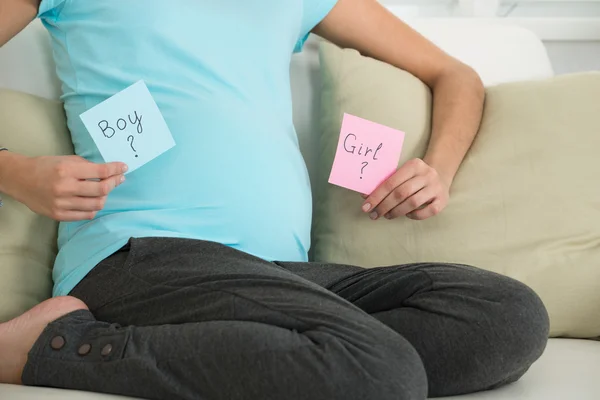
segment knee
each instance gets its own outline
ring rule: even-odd
[[[549,317],[546,309],[541,299],[530,287],[514,279],[503,277],[496,287],[497,295],[500,300],[498,326],[500,331],[496,336],[504,345],[505,355],[515,363],[513,369],[525,372],[529,366],[541,356],[546,346],[549,333]]]
[[[354,374],[355,382],[359,389],[354,388],[351,394],[343,396],[344,400],[354,399],[359,400],[369,399],[386,400],[426,400],[428,388],[426,372],[422,361],[416,350],[402,336],[398,335],[391,340],[382,341],[369,346],[368,355],[364,356],[360,362],[360,370],[358,374]]]
[[[549,332],[549,317],[543,302],[533,289],[518,281],[505,276],[465,266],[459,266],[461,271],[460,279],[453,278],[448,290],[460,300],[452,304],[451,315],[455,316],[452,326],[455,330],[446,333],[449,338],[444,349],[452,365],[437,358],[435,354],[427,358],[430,375],[430,395],[435,397],[462,394],[483,390],[489,390],[518,380],[542,354],[546,346]]]

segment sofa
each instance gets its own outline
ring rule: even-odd
[[[448,52],[474,68],[487,86],[512,81],[544,79],[553,76],[552,66],[542,42],[531,32],[521,28],[462,20],[415,20],[409,22],[418,30]],[[496,390],[451,398],[458,400],[589,400],[600,399],[600,342],[592,340],[553,338],[541,358],[520,381]],[[55,74],[47,35],[39,21],[35,21],[32,25],[0,50],[0,88],[12,89],[50,99],[58,99],[61,90]],[[294,104],[294,121],[299,137],[301,149],[307,163],[311,177],[319,173],[318,150],[320,87],[318,48],[318,38],[310,38],[304,52],[293,57],[291,69]],[[72,400],[116,399],[121,397],[46,388],[34,388],[0,384],[0,399],[17,400],[51,399]]]

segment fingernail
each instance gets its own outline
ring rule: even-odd
[[[375,220],[379,217],[378,216],[377,212],[373,212],[370,214],[370,218],[373,220]]]
[[[126,166],[125,164],[122,168],[122,172],[127,172],[128,168],[127,164]]]
[[[121,176],[120,181],[120,183],[122,183],[126,180],[125,176]]]
[[[385,218],[389,220],[393,219],[392,218],[392,217],[389,213],[385,215]]]
[[[365,212],[368,212],[371,208],[372,207],[370,203],[367,203],[362,206],[362,210]]]

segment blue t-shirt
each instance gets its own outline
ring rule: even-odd
[[[41,0],[39,16],[50,33],[69,126],[76,154],[99,164],[103,159],[79,117],[82,113],[141,79],[147,84],[177,143],[175,147],[127,176],[126,182],[111,193],[104,209],[94,220],[59,224],[59,250],[54,269],[54,295],[66,295],[94,266],[126,244],[130,237],[180,237],[218,242],[268,260],[305,261],[309,247],[312,209],[310,184],[293,125],[289,68],[292,52],[300,50],[308,32],[333,8],[337,0]]]

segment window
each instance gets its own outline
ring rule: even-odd
[[[379,0],[402,18],[489,18],[496,19],[498,22],[523,26],[537,33],[544,40],[600,40],[600,0]]]
[[[498,11],[498,15],[502,17],[539,17],[562,18],[584,18],[595,17],[600,18],[600,0],[510,0],[504,0],[499,4]]]
[[[413,14],[417,13],[421,16],[428,17],[455,17],[459,16],[492,17],[544,17],[567,18],[584,18],[595,17],[600,18],[600,0],[381,0],[382,3],[391,8],[402,10],[406,13]]]

